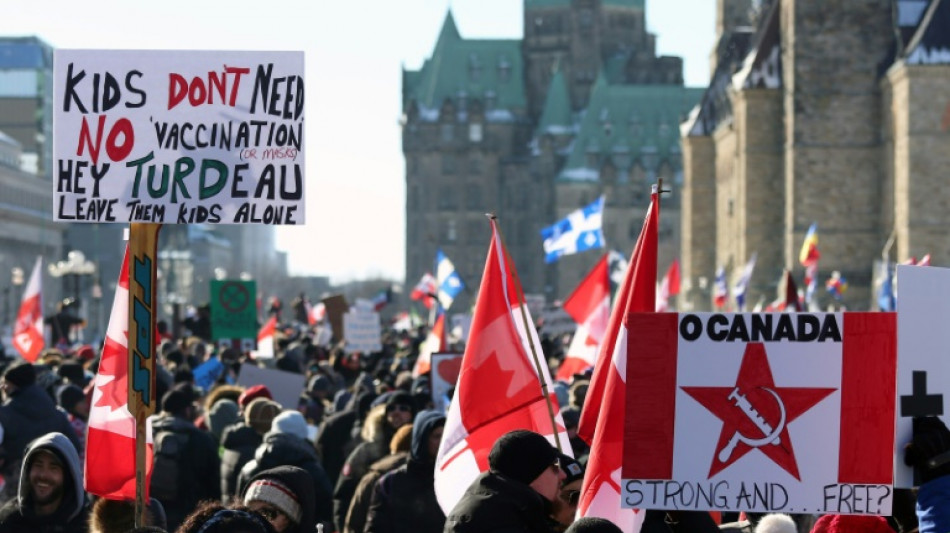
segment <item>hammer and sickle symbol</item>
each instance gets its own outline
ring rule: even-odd
[[[759,387],[774,396],[780,411],[780,419],[774,430],[755,409],[744,395],[740,394],[737,386],[730,394],[728,398],[735,401],[736,405],[762,432],[765,436],[757,439],[744,436],[737,430],[723,449],[718,454],[719,461],[724,463],[728,461],[740,441],[751,447],[756,448],[772,444],[780,444],[780,434],[784,430],[786,422],[786,411],[782,400],[775,391],[767,387]]]

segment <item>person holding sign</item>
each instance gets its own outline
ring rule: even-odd
[[[950,474],[950,431],[939,418],[933,416],[913,418],[913,439],[905,448],[904,463],[914,468],[915,476],[920,482],[917,498],[917,511],[920,533],[934,533],[950,531]]]

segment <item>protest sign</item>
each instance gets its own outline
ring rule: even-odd
[[[211,296],[210,309],[210,315],[212,336],[214,340],[229,339],[249,339],[248,343],[252,346],[256,340],[258,331],[256,303],[256,285],[255,281],[233,280],[211,280],[210,285]]]
[[[260,384],[266,386],[271,393],[273,400],[281,404],[284,409],[296,409],[298,405],[300,396],[304,390],[306,377],[302,374],[267,368],[261,368],[252,364],[245,363],[241,367],[237,384],[246,388]]]
[[[431,393],[435,408],[447,412],[449,400],[449,390],[456,386],[461,368],[463,354],[459,353],[432,353],[431,358],[432,371],[430,375],[431,383]]]
[[[700,314],[641,313],[628,316],[625,325],[631,333],[626,350],[626,407],[622,479],[624,507],[660,509],[888,515],[891,509],[896,359],[896,318],[892,313]]]
[[[164,51],[135,50],[55,50],[53,102],[54,112],[54,218],[63,222],[116,222],[240,224],[256,223],[293,225],[304,224],[304,60],[302,52]]]
[[[363,352],[373,352],[382,350],[381,339],[382,334],[379,313],[354,308],[349,312],[345,313],[343,317],[343,327],[346,353]]]
[[[897,269],[897,285],[899,292],[897,320],[898,330],[897,415],[894,463],[895,467],[895,487],[908,488],[915,485],[912,469],[903,463],[903,448],[912,439],[912,421],[914,416],[939,416],[945,424],[949,422],[945,406],[950,376],[950,361],[945,354],[950,343],[950,328],[946,328],[946,317],[950,315],[950,301],[946,296],[950,290],[950,269],[901,265]]]

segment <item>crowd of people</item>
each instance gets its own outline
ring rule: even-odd
[[[317,344],[307,324],[291,320],[279,329],[275,359],[253,361],[249,354],[215,347],[197,325],[197,334],[174,340],[163,330],[157,351],[156,390],[160,408],[152,420],[153,463],[145,525],[136,527],[134,503],[90,496],[83,488],[86,423],[100,354],[91,346],[46,349],[34,364],[3,356],[0,415],[0,532],[28,532],[329,533],[562,533],[616,533],[621,531],[609,521],[590,517],[575,520],[589,447],[575,435],[590,376],[578,375],[554,387],[574,453],[560,453],[544,436],[526,430],[510,431],[495,442],[488,457],[488,468],[467,489],[458,504],[447,513],[439,506],[433,483],[436,457],[447,417],[435,408],[427,375],[413,377],[411,370],[426,332],[385,331],[381,352],[362,354]],[[727,514],[719,525],[707,512],[645,511],[644,533],[709,533],[723,531],[767,533],[842,533],[847,531],[944,533],[950,529],[950,431],[936,418],[915,420],[915,434],[905,456],[922,480],[919,492],[895,491],[893,517]],[[238,385],[240,368],[249,362],[303,375],[306,384],[295,405],[281,405],[265,384]],[[192,371],[213,358],[224,370],[209,384],[199,386]],[[544,338],[544,350],[554,366],[563,355],[561,339]]]

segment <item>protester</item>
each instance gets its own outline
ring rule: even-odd
[[[100,498],[93,503],[89,519],[89,533],[126,533],[135,528],[135,505],[134,501],[114,500]],[[167,523],[164,509],[158,500],[151,497],[145,511],[145,525],[155,527],[163,530],[167,527]]]
[[[317,521],[328,522],[332,521],[331,490],[329,480],[320,463],[313,444],[307,440],[307,424],[300,412],[287,410],[274,418],[270,431],[265,435],[261,444],[255,452],[254,458],[245,465],[238,477],[238,485],[243,494],[251,479],[263,471],[280,466],[295,466],[307,472],[310,476],[313,486],[315,506],[314,510]]]
[[[258,512],[266,518],[278,533],[311,533],[315,531],[316,525],[315,509],[317,504],[311,476],[303,469],[293,466],[281,466],[262,471],[252,478],[243,494],[243,503],[250,509]]]
[[[27,446],[23,461],[16,499],[9,501],[0,509],[0,533],[86,533],[89,506],[83,489],[82,466],[76,448],[64,434],[53,432],[39,437]]]
[[[556,528],[563,531],[574,522],[585,472],[583,465],[569,455],[560,452],[559,457],[560,467],[565,476],[562,481],[558,496],[553,502],[553,509],[552,516],[561,526]]]
[[[243,506],[233,506],[228,508],[217,502],[207,501],[198,506],[185,520],[175,533],[276,533],[274,529],[264,516]]]
[[[388,445],[396,430],[400,427],[411,422],[414,415],[414,405],[411,396],[404,392],[400,391],[377,398],[376,402],[385,401],[372,409],[362,428],[363,442],[359,444],[347,458],[333,493],[333,511],[334,523],[338,531],[342,531],[345,525],[345,520],[352,497],[360,480],[372,464],[388,454]]]
[[[0,473],[6,479],[7,487],[4,492],[11,496],[16,489],[21,470],[20,465],[26,445],[35,439],[50,432],[59,432],[69,439],[75,450],[82,449],[82,444],[65,414],[57,408],[53,400],[36,382],[36,371],[33,365],[27,362],[19,362],[8,367],[0,380],[0,387],[6,400],[0,408],[0,426],[3,430],[2,446],[5,457]]]
[[[535,533],[549,533],[555,530],[556,524],[551,517],[552,503],[557,497],[564,474],[560,468],[557,450],[540,434],[524,430],[514,430],[502,436],[493,446],[489,454],[489,471],[481,473],[466,490],[462,497],[446,518],[445,533],[487,533],[495,531],[514,530]]]
[[[566,533],[622,533],[622,530],[612,522],[603,518],[597,517],[584,517],[577,520],[566,529]]]
[[[243,419],[228,427],[222,432],[221,446],[222,450],[221,461],[221,492],[225,501],[239,492],[238,477],[242,468],[254,457],[254,452],[263,440],[263,436],[269,431],[273,420],[281,411],[280,405],[269,399],[270,393],[263,388],[258,397],[256,393],[247,394],[251,389],[242,394],[238,403],[243,411]]]
[[[154,448],[153,469],[150,486],[152,496],[159,500],[165,508],[169,529],[175,529],[199,501],[210,499],[221,500],[220,463],[214,438],[209,433],[194,427],[195,396],[191,386],[183,384],[173,388],[162,397],[162,412],[153,419],[152,424]]]
[[[345,451],[353,438],[351,433],[354,427],[358,427],[364,419],[375,396],[373,392],[363,391],[352,396],[344,409],[329,416],[322,422],[318,432],[316,444],[323,462],[324,467],[333,485],[335,485],[348,455]]]
[[[950,431],[938,417],[918,417],[913,420],[913,439],[905,448],[904,463],[914,468],[915,473],[921,482],[917,496],[917,516],[920,533],[945,533],[950,531]]]
[[[363,533],[376,482],[385,474],[400,467],[408,461],[411,444],[412,426],[406,425],[397,430],[390,443],[390,454],[375,462],[361,479],[355,491],[345,520],[344,533]]]
[[[77,450],[82,460],[85,449],[85,437],[90,405],[89,399],[82,389],[75,385],[71,384],[61,385],[57,390],[57,403],[66,415],[69,422],[79,443]]]

